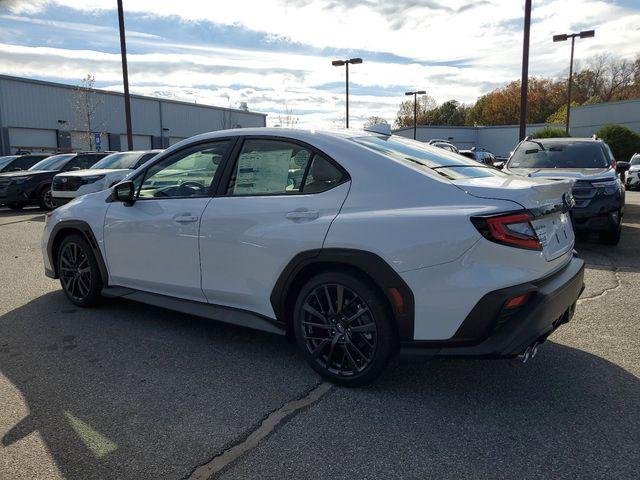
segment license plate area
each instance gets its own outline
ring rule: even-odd
[[[550,261],[562,255],[573,248],[575,237],[569,213],[557,212],[534,220],[531,223],[543,247],[543,253],[547,261]]]

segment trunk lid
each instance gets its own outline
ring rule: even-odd
[[[531,223],[543,247],[543,252],[546,260],[550,261],[562,255],[573,248],[575,238],[568,210],[573,202],[571,192],[574,180],[554,180],[520,177],[512,175],[491,177],[460,179],[451,182],[468,194],[478,198],[508,200],[514,202],[523,208],[531,212],[535,217]]]

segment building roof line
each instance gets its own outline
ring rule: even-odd
[[[218,106],[164,98],[137,94],[129,94],[132,99],[150,100],[154,101],[184,105],[192,107],[213,108],[231,112],[266,117],[268,114]],[[0,74],[0,80],[16,81],[19,82],[44,85],[75,90],[79,86],[49,81]],[[115,91],[94,88],[88,89],[97,93],[124,97],[124,93]]]

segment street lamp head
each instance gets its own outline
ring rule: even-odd
[[[565,41],[568,39],[568,35],[566,34],[561,34],[559,35],[554,35],[553,38],[553,42],[556,42]]]
[[[342,60],[334,60],[333,62],[332,60],[332,65],[335,66],[341,66],[345,65],[346,62]]]
[[[413,92],[405,92],[406,97],[407,96],[412,95],[415,93]]]
[[[416,91],[415,93],[420,95],[425,94],[426,94],[426,91],[422,90],[420,91]]]
[[[361,64],[363,62],[362,58],[356,57],[358,58],[352,58],[348,60],[348,63],[355,64]]]
[[[595,31],[593,30],[589,30],[587,31],[583,31],[579,33],[580,38],[591,38],[595,36]]]

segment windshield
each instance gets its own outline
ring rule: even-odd
[[[394,136],[365,136],[351,139],[355,142],[378,152],[390,158],[412,166],[431,170],[451,180],[467,178],[476,178],[507,175],[499,171],[482,165],[474,161],[452,152],[416,141]]]
[[[96,163],[90,168],[94,169],[131,169],[142,154],[139,152],[123,152],[109,155]]]
[[[42,160],[28,169],[32,171],[42,170],[46,170],[51,171],[60,170],[65,165],[67,161],[74,157],[77,154],[58,154],[60,155],[55,155]]]
[[[509,168],[607,168],[609,164],[600,145],[595,142],[575,142],[570,141],[556,142],[550,142],[542,140],[524,141],[517,148],[509,162]]]
[[[16,158],[18,158],[18,156],[0,156],[0,169],[1,169],[6,166],[13,160]]]
[[[640,154],[636,154],[631,158],[630,163],[632,165],[640,165]],[[1,158],[0,160],[1,162]]]

